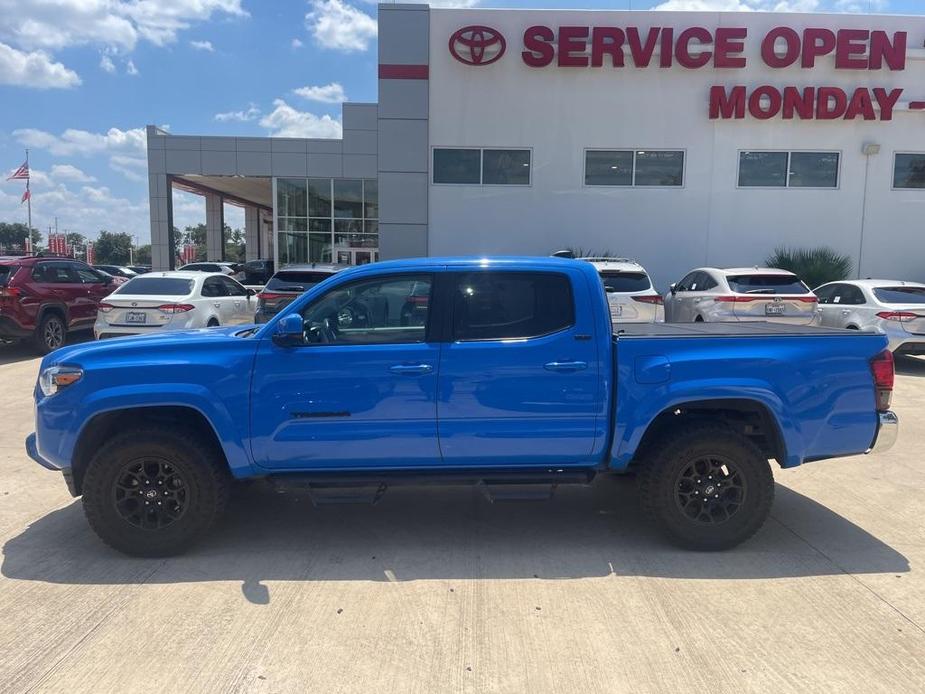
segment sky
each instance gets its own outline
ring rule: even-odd
[[[342,101],[376,102],[376,3],[363,0],[0,0],[0,170],[3,180],[23,162],[25,148],[31,149],[33,225],[45,232],[57,216],[60,230],[77,231],[92,239],[102,229],[128,232],[142,244],[149,239],[144,125],[153,123],[178,134],[313,137],[340,137]],[[436,0],[431,6],[588,8],[593,9],[925,13],[924,0],[527,0]],[[0,182],[0,222],[26,222],[22,180]],[[204,199],[191,194],[175,193],[174,222],[181,227],[205,221]],[[243,211],[228,204],[225,220],[234,227],[243,227]]]

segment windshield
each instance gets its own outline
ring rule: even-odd
[[[794,275],[773,275],[749,274],[728,277],[729,286],[733,292],[742,293],[785,294],[804,294],[809,293],[809,288]]]
[[[265,288],[267,290],[303,292],[309,289],[334,274],[329,272],[309,271],[282,271],[277,273],[270,279]]]
[[[643,272],[612,272],[601,272],[601,278],[603,283],[608,292],[637,292],[650,290],[652,286],[649,277]]]
[[[879,301],[889,304],[925,304],[925,287],[909,287],[900,286],[894,287],[875,288],[873,291],[876,297]]]
[[[119,287],[113,294],[164,296],[185,296],[191,293],[193,284],[192,280],[180,278],[150,277],[135,277]]]

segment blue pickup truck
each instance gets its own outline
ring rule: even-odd
[[[389,485],[462,482],[482,485],[493,499],[526,498],[565,483],[589,483],[597,474],[636,474],[644,508],[666,536],[681,546],[705,550],[729,549],[757,532],[769,513],[775,491],[770,461],[785,469],[812,461],[888,448],[896,438],[897,419],[889,409],[894,367],[885,337],[874,333],[758,323],[612,326],[606,295],[593,264],[556,258],[426,258],[378,263],[343,271],[312,288],[264,326],[211,329],[119,339],[62,348],[44,358],[35,391],[37,431],[26,439],[28,454],[46,468],[62,471],[71,494],[81,495],[89,524],[106,543],[130,555],[161,556],[181,552],[215,525],[234,481],[259,477],[327,499],[379,498]]]

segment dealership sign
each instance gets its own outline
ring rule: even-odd
[[[668,27],[561,26],[553,27],[538,25],[527,28],[522,37],[521,61],[530,68],[669,68],[676,65],[689,69],[741,69],[748,66],[744,53],[749,31],[743,27],[722,27],[711,31],[700,26],[678,30]],[[891,120],[904,89],[860,86],[853,90],[832,86],[715,86],[709,89],[709,116],[713,119],[744,119],[747,114],[757,119]],[[882,30],[806,28],[800,32],[788,27],[776,27],[760,37],[760,57],[765,66],[778,69],[796,66],[811,70],[819,59],[832,56],[836,70],[903,71],[906,65],[907,32],[900,31],[890,34]],[[471,66],[486,66],[499,61],[508,46],[501,32],[488,26],[472,25],[458,29],[449,39],[449,51],[456,60]],[[911,101],[908,108],[925,110],[925,101]]]

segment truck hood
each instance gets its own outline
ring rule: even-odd
[[[170,352],[180,348],[200,349],[204,346],[209,349],[223,343],[245,339],[236,335],[251,328],[260,326],[237,325],[229,327],[207,328],[159,332],[154,334],[113,338],[63,347],[47,355],[42,361],[41,369],[60,364],[77,363],[90,359],[126,356],[135,357],[148,353],[153,355],[159,352]]]

